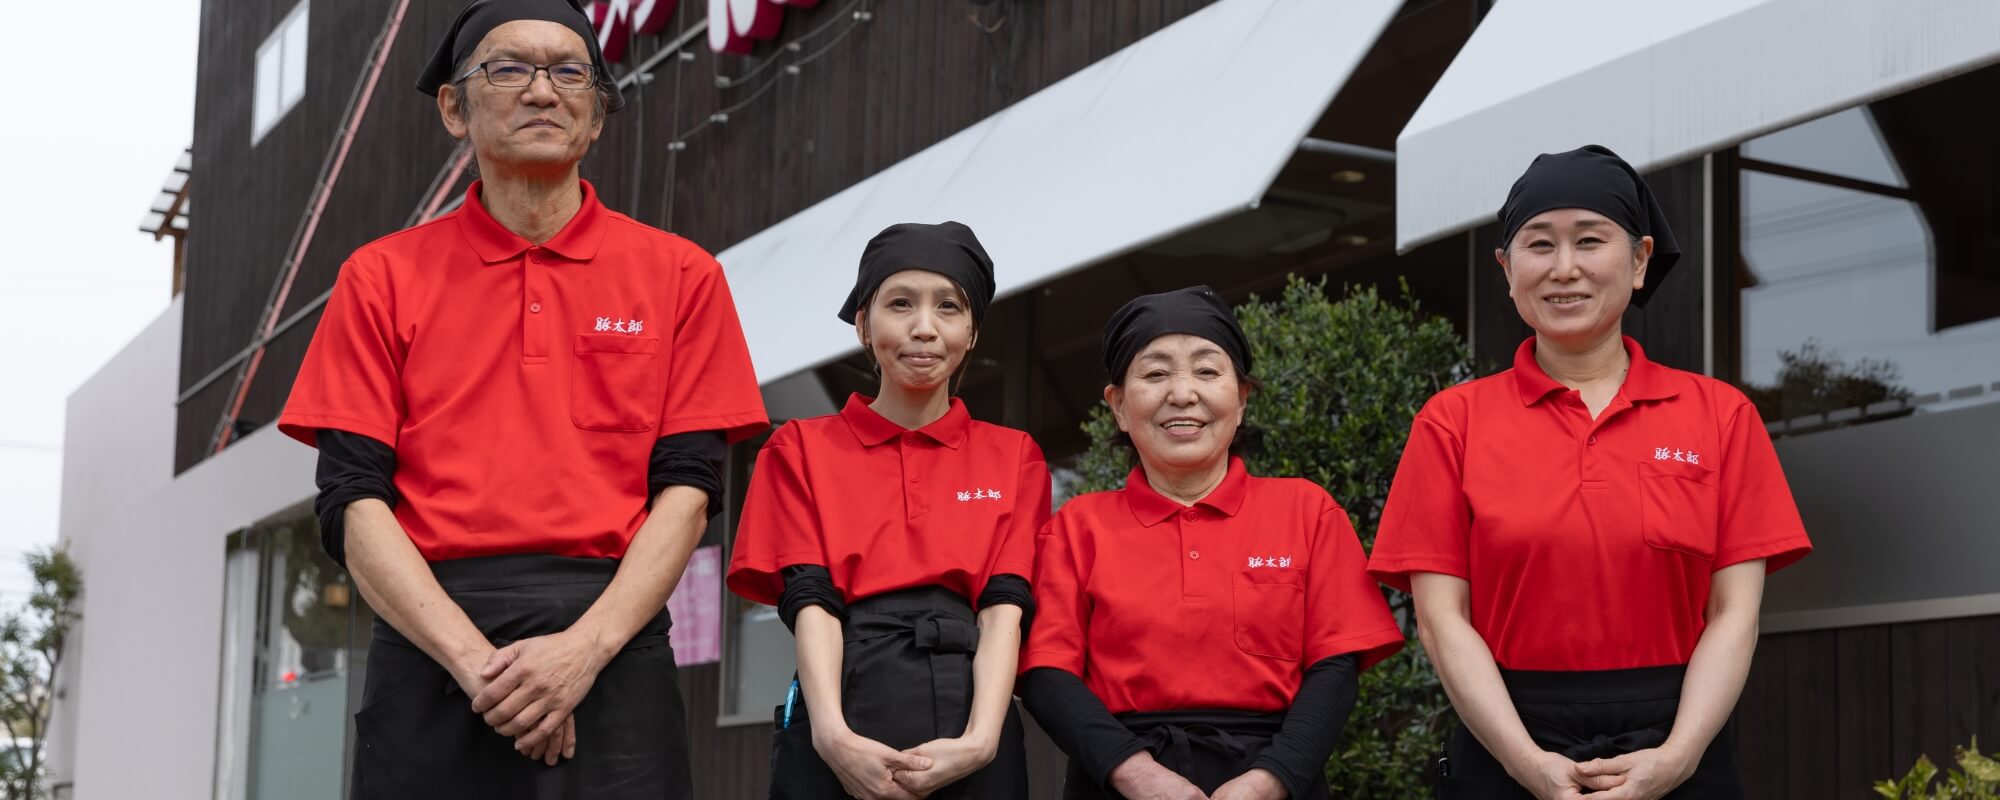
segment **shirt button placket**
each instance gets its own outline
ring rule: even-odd
[[[900,438],[901,462],[907,482],[906,495],[910,519],[922,517],[927,511],[927,505],[922,489],[921,466],[918,462],[919,439],[916,433],[905,433]]]
[[[1198,573],[1202,556],[1200,539],[1196,524],[1200,519],[1200,513],[1193,509],[1187,509],[1178,514],[1177,524],[1181,534],[1180,538],[1184,548],[1185,558],[1182,562],[1183,584],[1183,595],[1188,596],[1201,596],[1202,576]]]
[[[540,248],[530,248],[527,252],[522,271],[523,281],[522,345],[524,361],[531,363],[540,363],[547,358],[549,350],[549,329],[548,316],[543,314],[543,299],[549,295],[548,267],[544,265],[545,258]]]

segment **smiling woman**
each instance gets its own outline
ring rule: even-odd
[[[1231,452],[1254,388],[1250,346],[1231,309],[1207,286],[1137,298],[1113,315],[1104,332],[1105,401],[1140,457],[1123,490],[1082,495],[1067,503],[1041,536],[1035,578],[1039,618],[1023,657],[1022,698],[1070,760],[1065,798],[1152,797],[1229,799],[1327,796],[1324,766],[1356,697],[1356,675],[1399,649],[1404,639],[1363,569],[1365,559],[1346,512],[1316,485],[1303,480],[1253,477]]]
[[[1020,721],[1010,702],[1021,631],[1034,611],[1027,583],[1035,535],[1049,514],[1050,484],[1041,451],[1025,433],[972,420],[953,388],[994,292],[993,264],[969,227],[950,223],[894,225],[878,234],[865,249],[855,284],[837,316],[850,324],[880,379],[876,398],[854,395],[839,414],[787,423],[760,452],[732,557],[728,586],[747,599],[774,606],[796,636],[798,674],[786,704],[777,709],[770,798],[1025,798],[1027,776]]]
[[[1602,797],[1685,800],[1741,797],[1729,718],[1748,672],[1765,574],[1803,557],[1811,549],[1764,426],[1742,393],[1718,381],[1655,364],[1619,327],[1628,305],[1643,303],[1680,254],[1651,190],[1630,166],[1606,148],[1589,147],[1538,157],[1515,185],[1501,211],[1503,238],[1494,253],[1521,317],[1535,332],[1516,352],[1513,370],[1438,392],[1415,419],[1385,510],[1369,569],[1386,584],[1414,593],[1419,633],[1462,720],[1443,763],[1442,798]]]

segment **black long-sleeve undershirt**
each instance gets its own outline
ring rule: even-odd
[[[400,499],[393,484],[397,455],[390,445],[364,435],[336,429],[319,429],[315,438],[319,452],[315,479],[320,492],[314,503],[323,549],[336,562],[346,567],[344,512],[348,505],[362,499],[379,499],[394,509]],[[703,490],[708,496],[707,511],[711,518],[722,508],[721,469],[728,447],[721,431],[694,431],[658,438],[649,456],[647,508],[667,486],[686,485]]]
[[[1301,797],[1324,768],[1351,713],[1358,694],[1357,659],[1353,654],[1325,657],[1303,673],[1299,690],[1276,736],[1250,767],[1269,770],[1293,797]],[[1108,790],[1111,771],[1145,747],[1143,741],[1120,723],[1076,675],[1061,669],[1041,668],[1027,672],[1017,686],[1024,704],[1055,743],[1099,786]]]

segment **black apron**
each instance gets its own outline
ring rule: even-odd
[[[551,800],[558,798],[685,800],[691,796],[687,730],[673,652],[668,640],[671,619],[662,608],[602,670],[574,713],[577,730],[576,756],[551,767],[514,751],[513,740],[498,734],[470,709],[470,701],[447,671],[378,617],[369,649],[362,706],[356,716],[356,743],[350,795],[353,800],[480,798]],[[567,629],[593,604],[617,569],[617,561],[522,554],[444,561],[430,565],[443,588],[494,646]]]
[[[1568,672],[1501,670],[1502,677],[1528,733],[1541,748],[1580,762],[1656,747],[1667,741],[1677,711],[1686,667],[1676,665],[1622,670]],[[1453,733],[1441,764],[1440,800],[1532,800],[1532,795],[1509,778],[1503,767],[1462,724]],[[1737,765],[1733,720],[1720,730],[1691,777],[1662,800],[1740,800],[1743,796]]]
[[[960,736],[968,723],[973,695],[973,660],[979,633],[971,607],[964,597],[942,587],[928,586],[864,598],[849,605],[844,634],[841,704],[845,721],[853,732],[901,751],[929,741]],[[814,749],[807,705],[801,691],[774,711],[771,799],[776,800],[823,800],[847,797],[835,774]],[[1018,710],[1009,706],[994,760],[982,769],[928,796],[933,800],[1019,800],[1027,797],[1026,761]]]
[[[1246,773],[1279,732],[1285,716],[1282,712],[1266,713],[1232,710],[1194,710],[1186,711],[1140,712],[1116,715],[1118,720],[1143,741],[1156,762],[1190,781],[1204,793],[1212,793],[1222,785]],[[1065,779],[1064,800],[1117,800],[1122,797],[1113,790],[1100,788],[1072,758]],[[1325,798],[1329,793],[1323,772],[1307,790],[1308,798]]]

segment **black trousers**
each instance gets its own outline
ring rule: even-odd
[[[1225,710],[1195,710],[1118,714],[1117,719],[1142,740],[1157,762],[1188,780],[1205,793],[1211,793],[1229,781],[1246,773],[1280,730],[1284,714]],[[1072,759],[1065,779],[1064,800],[1122,800],[1116,792],[1099,788],[1089,775]],[[1329,794],[1323,774],[1308,791],[1309,798],[1324,798]]]
[[[1580,762],[1656,747],[1667,740],[1678,708],[1685,666],[1667,666],[1620,670],[1578,672],[1502,671],[1502,676],[1529,735],[1542,748]],[[1439,797],[1443,800],[1532,800],[1532,795],[1509,778],[1503,767],[1462,724],[1451,736],[1444,762]],[[1742,800],[1733,721],[1718,732],[1691,778],[1666,796],[1664,800]]]
[[[362,706],[356,716],[356,751],[351,784],[352,800],[444,800],[448,798],[551,800],[558,798],[685,800],[691,797],[686,721],[669,634],[671,619],[662,608],[602,670],[574,714],[577,730],[576,756],[551,767],[514,751],[513,740],[500,735],[470,710],[470,701],[447,671],[378,618],[369,650]],[[616,570],[616,561],[533,555],[509,555],[434,563],[431,567],[445,590],[495,646],[567,629],[596,601]]]
[[[973,691],[972,664],[979,636],[975,618],[965,598],[940,587],[924,587],[865,598],[849,605],[844,632],[841,705],[846,724],[856,733],[899,750],[962,734],[969,720]],[[774,800],[827,800],[847,797],[836,775],[813,748],[810,718],[802,692],[793,702],[775,708],[770,797]],[[1008,708],[995,760],[984,768],[928,796],[933,800],[1021,800],[1027,797],[1026,761],[1018,709]]]

